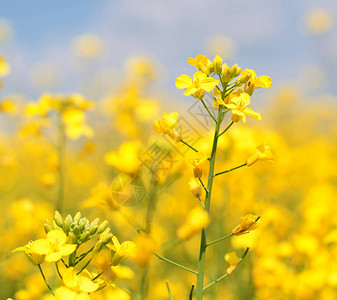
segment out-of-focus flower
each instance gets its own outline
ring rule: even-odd
[[[111,209],[115,210],[119,208],[119,205],[115,198],[112,195],[112,187],[107,185],[105,182],[101,182],[91,190],[91,194],[90,198],[89,198],[83,202],[83,207],[101,207],[105,209]]]
[[[260,121],[261,120],[261,116],[260,114],[255,112],[250,108],[246,107],[250,104],[250,98],[249,94],[245,93],[241,93],[240,95],[231,99],[231,103],[224,105],[228,108],[232,110],[232,115],[231,120],[234,122],[238,122],[242,119],[243,123],[246,123],[246,115],[256,119]]]
[[[75,55],[81,58],[96,58],[102,55],[104,51],[104,43],[102,39],[98,36],[93,34],[87,34],[77,37],[73,42],[73,48]]]
[[[211,77],[209,77],[204,73],[200,71],[197,71],[193,76],[193,80],[187,75],[181,75],[176,79],[175,83],[177,88],[180,89],[185,89],[185,91],[183,95],[188,96],[201,91],[202,90],[209,92],[213,90],[215,86],[219,84],[219,81]]]
[[[105,154],[104,158],[106,163],[117,168],[122,172],[134,174],[138,171],[141,165],[141,162],[139,158],[140,146],[139,142],[131,141],[129,142],[124,142],[120,147],[118,151],[111,151]]]
[[[2,77],[8,75],[10,71],[10,67],[9,65],[3,56],[0,56],[0,77]]]
[[[275,157],[273,153],[272,152],[270,147],[264,143],[257,147],[255,154],[248,158],[247,157],[246,164],[248,166],[250,166],[257,162],[257,161],[262,160],[266,161],[271,162],[275,161]]]
[[[240,261],[240,260],[235,252],[230,252],[225,255],[225,260],[231,265],[226,269],[226,273],[229,275],[231,275],[238,265]]]
[[[34,249],[35,249],[34,241],[31,241],[26,245],[22,247],[19,247],[13,250],[12,252],[24,251],[27,256],[33,264],[38,265],[43,263],[44,261],[45,255],[42,255],[35,253]]]
[[[198,152],[191,160],[190,158],[190,162],[193,166],[194,177],[197,178],[201,178],[205,167],[205,162],[207,161],[207,157],[205,154]]]
[[[222,35],[216,35],[211,37],[210,37],[207,42],[207,52],[209,52],[211,56],[219,55],[225,59],[227,60],[231,58],[235,54],[237,50],[237,46],[235,40],[232,38],[228,36]]]
[[[153,127],[157,133],[162,134],[168,134],[171,138],[177,142],[178,142],[182,139],[181,130],[181,129],[177,123],[178,115],[179,114],[175,112],[173,113],[164,113],[163,116],[162,120],[157,120],[153,123]]]
[[[257,223],[260,218],[260,217],[250,214],[240,218],[240,224],[233,229],[232,232],[235,235],[241,235],[246,233],[257,228]]]
[[[40,181],[43,185],[47,187],[51,187],[55,185],[56,181],[56,175],[54,173],[48,172],[50,173],[45,173],[41,176],[40,177]]]
[[[306,13],[304,21],[309,33],[314,34],[323,34],[332,28],[334,24],[334,22],[332,14],[326,9],[320,8],[316,8]]]
[[[63,300],[67,299],[72,300],[90,300],[91,298],[88,294],[95,292],[99,288],[99,284],[94,282],[87,277],[82,275],[77,275],[73,267],[70,267],[65,270],[62,275],[62,279],[65,286],[56,289],[55,294],[57,300]]]
[[[210,219],[208,213],[203,209],[199,207],[197,207],[190,211],[183,225],[180,226],[177,232],[178,237],[182,240],[186,240],[193,236],[194,235],[202,229],[208,226]]]
[[[13,101],[9,99],[4,99],[0,104],[0,112],[4,112],[9,114],[12,115],[16,114],[18,110],[17,106]]]
[[[112,245],[111,243],[107,244],[107,247],[111,249],[115,252],[110,263],[114,266],[118,265],[120,262],[130,257],[134,257],[136,254],[136,245],[134,242],[130,241],[126,241],[121,244],[119,242],[116,236],[113,236],[112,241]]]
[[[33,252],[37,254],[44,255],[47,262],[56,262],[60,260],[63,256],[67,256],[73,253],[76,249],[77,245],[73,244],[66,244],[67,236],[63,231],[55,229],[57,230],[48,231],[46,239],[39,239],[33,242]]]
[[[189,184],[190,190],[195,197],[201,197],[203,190],[202,186],[201,185],[198,180],[194,179],[196,178],[191,178],[189,182]]]
[[[136,250],[135,255],[133,259],[136,263],[138,266],[143,267],[147,265],[151,259],[154,253],[157,248],[157,244],[155,240],[149,236],[147,235],[139,235],[135,240],[136,246]]]

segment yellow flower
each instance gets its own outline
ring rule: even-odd
[[[146,235],[142,235],[137,237],[135,241],[136,245],[136,250],[135,255],[133,259],[136,263],[138,266],[143,267],[147,265],[152,257],[154,253],[157,248],[157,244],[155,240],[153,240],[150,236]]]
[[[232,115],[231,120],[234,122],[238,122],[241,118],[244,124],[245,122],[246,124],[246,115],[256,119],[260,121],[261,120],[261,116],[260,114],[255,112],[250,108],[246,106],[250,104],[250,96],[246,93],[241,93],[240,95],[231,99],[232,103],[226,104],[224,105],[228,108],[232,110]]]
[[[247,157],[246,164],[247,166],[251,166],[252,165],[256,162],[260,160],[263,160],[271,162],[275,161],[275,157],[271,150],[271,148],[267,145],[263,143],[257,147],[256,152],[255,154],[248,158]]]
[[[57,288],[55,292],[56,300],[90,300],[91,298],[88,294],[94,292],[99,288],[99,284],[94,282],[87,277],[82,275],[77,275],[72,266],[63,272],[62,277],[65,286]]]
[[[188,215],[184,224],[180,226],[177,232],[178,237],[182,240],[186,240],[188,239],[194,235],[203,228],[204,228],[208,225],[210,221],[208,213],[203,209],[199,207],[197,207],[190,211]]]
[[[233,229],[232,232],[235,235],[241,235],[246,233],[250,233],[248,232],[257,228],[257,222],[261,218],[255,215],[249,214],[245,216],[240,218],[240,224]]]
[[[199,70],[200,71],[204,73],[208,76],[209,76],[213,67],[213,63],[204,55],[198,54],[195,59],[191,58],[188,58],[187,61],[190,64],[198,68]],[[222,58],[221,61],[222,63]]]
[[[256,88],[264,88],[268,90],[268,88],[272,86],[272,81],[270,77],[265,75],[257,77],[257,76],[254,70],[250,69],[245,69],[245,70],[241,72],[240,82],[245,83],[244,92],[249,94],[251,96],[253,92]]]
[[[318,8],[311,10],[305,17],[305,22],[308,29],[311,34],[322,34],[326,32],[332,28],[334,24],[334,18],[330,11],[329,10],[320,8]]]
[[[19,247],[13,250],[12,252],[24,251],[27,256],[33,264],[38,265],[43,263],[45,256],[46,255],[40,255],[35,253],[34,250],[34,241],[31,241],[26,245],[22,247]]]
[[[115,167],[122,172],[135,174],[138,171],[141,165],[141,160],[140,162],[139,156],[140,146],[138,142],[131,141],[129,142],[124,142],[120,147],[118,151],[112,151],[105,154],[104,158],[107,164]]]
[[[193,80],[187,75],[181,75],[176,79],[175,83],[177,88],[180,89],[185,89],[184,95],[187,96],[191,95],[195,93],[200,92],[201,89],[210,92],[215,86],[219,84],[219,81],[211,77],[207,77],[207,75],[199,71],[193,75]]]
[[[73,253],[76,249],[77,245],[73,244],[66,244],[67,239],[67,235],[63,231],[59,230],[53,230],[47,233],[47,239],[39,239],[34,242],[32,251],[37,254],[41,255],[45,255],[45,260],[48,262],[56,262],[60,260],[63,256],[67,256]]]
[[[229,276],[234,271],[238,264],[239,264],[240,260],[235,252],[230,252],[225,255],[225,259],[230,265],[226,270],[226,272]]]
[[[130,241],[126,241],[121,244],[119,242],[116,236],[113,236],[112,240],[113,244],[114,245],[108,244],[106,246],[116,252],[112,258],[111,263],[114,266],[118,265],[120,262],[128,258],[129,257],[134,257],[136,254],[136,245],[134,242]]]
[[[221,74],[222,70],[222,61],[223,61],[221,57],[217,55],[216,55],[212,63],[214,72],[219,75]]]
[[[202,176],[203,170],[205,166],[205,161],[206,163],[207,157],[202,153],[198,152],[193,159],[190,159],[190,162],[193,166],[194,177],[197,178],[201,178]]]
[[[171,138],[177,142],[178,142],[182,139],[181,130],[181,129],[177,123],[178,118],[178,114],[179,113],[176,112],[172,113],[168,113],[170,114],[164,113],[163,115],[163,119],[161,120],[157,120],[153,123],[153,127],[157,133],[162,134],[168,134]]]
[[[0,57],[0,76],[4,76],[8,75],[8,74],[10,71],[10,67],[8,63],[6,61],[1,55]]]
[[[190,190],[195,197],[201,197],[203,189],[198,180],[197,180],[193,178],[191,178],[189,182],[189,184]]]
[[[0,107],[0,111],[7,112],[5,113],[12,114],[16,114],[17,112],[17,106],[13,101],[9,100],[5,100],[1,102]]]

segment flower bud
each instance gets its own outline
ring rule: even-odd
[[[69,225],[73,223],[73,219],[71,215],[69,213],[65,219],[66,222],[67,220]]]
[[[63,227],[63,219],[61,215],[58,211],[55,211],[54,218],[55,222],[59,227]]]
[[[68,234],[70,230],[70,226],[69,221],[67,218],[64,220],[63,231],[67,234]]]
[[[241,68],[236,64],[232,66],[230,70],[231,70],[231,78],[235,78],[236,77],[240,74],[241,70]]]
[[[74,222],[79,222],[81,218],[81,213],[79,212],[77,212],[74,217]]]
[[[218,75],[220,75],[222,71],[222,58],[219,56],[215,56],[214,60],[213,61],[213,66],[214,72]]]
[[[106,220],[102,222],[99,226],[97,230],[97,234],[99,234],[103,232],[108,226],[108,221]]]
[[[98,241],[97,241],[92,252],[93,255],[97,255],[101,250],[103,246],[103,244],[101,240],[100,240]]]
[[[224,83],[228,83],[231,79],[231,74],[232,74],[231,70],[225,62],[222,67],[222,74],[221,78]]]
[[[67,239],[67,243],[70,244],[74,244],[75,242],[75,237],[73,233],[71,231],[68,235]]]
[[[52,221],[53,229],[61,229],[62,231],[62,227],[58,226],[56,222],[55,221],[55,220]]]
[[[99,239],[102,241],[103,245],[104,245],[108,244],[111,240],[113,236],[113,234],[111,233],[107,233],[109,234],[103,235],[105,236]]]
[[[53,229],[49,223],[47,222],[43,225],[44,227],[46,233],[47,233],[52,230],[53,230]]]
[[[202,193],[202,187],[198,181],[196,179],[192,178],[191,178],[189,182],[189,184],[190,190],[195,197],[201,197]]]
[[[97,218],[90,224],[89,229],[89,234],[91,235],[95,234],[98,228],[98,225],[99,219]]]
[[[82,243],[86,242],[89,238],[90,235],[88,231],[86,231],[82,233],[79,239],[79,242]]]
[[[200,62],[198,62],[197,66],[199,70],[208,76],[210,75],[210,71],[208,67],[207,69],[207,66],[204,64]]]

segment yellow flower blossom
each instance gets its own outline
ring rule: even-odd
[[[260,145],[259,145],[256,150],[256,153],[248,158],[247,157],[246,164],[248,166],[250,166],[257,162],[257,161],[262,160],[266,161],[271,162],[275,161],[275,157],[273,153],[272,152],[270,147],[264,143]]]
[[[26,245],[22,247],[19,247],[13,250],[12,252],[24,251],[27,256],[33,264],[38,265],[43,263],[44,261],[45,255],[40,255],[34,252],[35,245],[33,244],[36,242],[32,241]]]
[[[205,163],[207,160],[207,158],[205,154],[198,152],[191,160],[190,158],[190,162],[193,166],[193,170],[194,176],[196,178],[201,178],[205,167]]]
[[[242,83],[245,83],[244,90],[244,92],[249,94],[251,96],[254,90],[258,88],[264,88],[268,90],[268,88],[272,86],[272,81],[270,77],[265,75],[257,77],[257,76],[254,70],[250,69],[246,69],[243,71],[241,71],[241,77],[239,78]]]
[[[143,267],[147,265],[152,257],[154,253],[157,248],[157,244],[155,240],[149,236],[147,235],[139,235],[135,240],[136,246],[136,250],[135,255],[132,259],[135,261],[138,266]]]
[[[186,240],[188,239],[204,228],[207,227],[210,221],[208,213],[203,209],[199,207],[197,207],[190,211],[188,215],[187,216],[186,221],[179,228],[177,232],[178,237],[182,240]]]
[[[112,187],[105,183],[106,182],[101,182],[91,190],[91,194],[90,198],[89,198],[83,202],[83,207],[101,207],[105,209],[110,209],[115,210],[119,209],[119,205],[112,193]]]
[[[99,289],[99,284],[94,282],[87,277],[82,275],[77,275],[72,266],[63,272],[62,277],[65,286],[59,287],[55,292],[56,300],[90,300],[91,298],[88,294],[94,292]]]
[[[330,11],[326,9],[320,8],[310,10],[305,17],[305,24],[307,28],[311,34],[322,34],[326,32],[332,28],[334,24],[334,18]]]
[[[0,112],[4,112],[12,115],[16,114],[18,109],[16,104],[11,100],[7,99],[9,100],[3,100],[0,104]]]
[[[189,182],[189,184],[190,190],[195,197],[201,197],[203,190],[202,186],[201,185],[198,180],[194,179],[196,178],[191,178]]]
[[[238,258],[236,253],[234,252],[230,252],[225,255],[225,260],[231,265],[226,269],[226,273],[229,275],[231,275],[234,270],[235,270],[238,265],[240,261],[240,258]]]
[[[255,215],[249,214],[245,216],[240,218],[240,224],[233,229],[232,232],[235,235],[241,235],[246,233],[250,233],[248,232],[257,228],[258,220],[261,218]]]
[[[77,245],[73,244],[66,244],[67,236],[63,231],[55,229],[47,233],[47,239],[39,239],[34,242],[32,251],[37,254],[41,255],[45,255],[45,260],[48,262],[56,262],[60,260],[64,256],[68,256],[73,253],[76,249]]]
[[[164,113],[163,116],[162,120],[157,120],[153,123],[153,127],[157,133],[162,134],[168,134],[171,138],[177,142],[179,142],[182,138],[181,129],[179,125],[177,123],[178,117],[178,113],[174,112],[175,113]]]
[[[111,249],[115,252],[114,256],[112,257],[111,264],[114,266],[118,265],[120,262],[130,257],[134,257],[136,254],[136,245],[134,242],[130,241],[126,241],[121,244],[119,242],[116,236],[113,236],[112,241],[113,244],[110,243],[106,246]]]
[[[187,75],[181,75],[176,79],[175,83],[177,88],[180,89],[185,89],[184,95],[187,96],[191,95],[195,93],[200,92],[200,90],[204,90],[208,92],[212,91],[213,90],[215,86],[219,84],[219,81],[211,77],[207,77],[207,75],[199,71],[193,75],[193,80]]]
[[[118,151],[111,151],[105,154],[104,159],[107,164],[115,167],[121,171],[127,173],[132,174],[137,173],[141,165],[141,162],[139,158],[140,146],[138,142],[131,141],[129,142],[124,142],[120,147]]]
[[[224,105],[228,108],[232,110],[232,115],[231,120],[234,122],[239,122],[241,118],[244,124],[245,122],[246,124],[246,115],[256,119],[260,121],[261,120],[261,116],[260,114],[255,112],[250,108],[246,107],[250,104],[250,96],[246,93],[241,93],[240,95],[231,99],[232,103],[226,104]]]
[[[8,75],[10,71],[10,67],[9,65],[4,58],[5,57],[0,56],[0,76],[2,77]]]
[[[198,54],[195,59],[191,58],[188,58],[187,61],[188,63],[197,68],[202,72],[208,76],[209,76],[211,72],[213,67],[213,63],[204,55]]]

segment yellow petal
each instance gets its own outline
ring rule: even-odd
[[[46,254],[45,260],[48,262],[56,262],[60,260],[61,260],[62,256],[62,253],[60,252],[51,252],[53,253]]]
[[[192,79],[187,75],[181,74],[183,75],[181,75],[176,79],[175,83],[177,88],[179,89],[183,89],[188,87],[192,85]]]
[[[73,244],[67,244],[65,245],[64,245],[60,247],[60,251],[62,254],[62,256],[67,256],[73,253],[76,249],[77,245]]]
[[[67,235],[61,230],[55,229],[57,230],[53,230],[49,232],[48,232],[47,236],[47,240],[48,240],[52,243],[58,243],[62,245],[63,243],[64,245],[67,239]]]
[[[256,119],[260,121],[262,120],[260,119],[262,119],[260,114],[256,112],[254,112],[251,108],[247,108],[247,106],[244,110],[244,112],[246,115]]]
[[[32,248],[32,252],[38,254],[42,255],[47,254],[51,251],[51,247],[49,241],[46,239],[41,239],[34,241]]]
[[[219,81],[213,78],[209,77],[208,78],[202,79],[200,83],[201,88],[208,92],[210,92],[215,86],[219,84]]]

